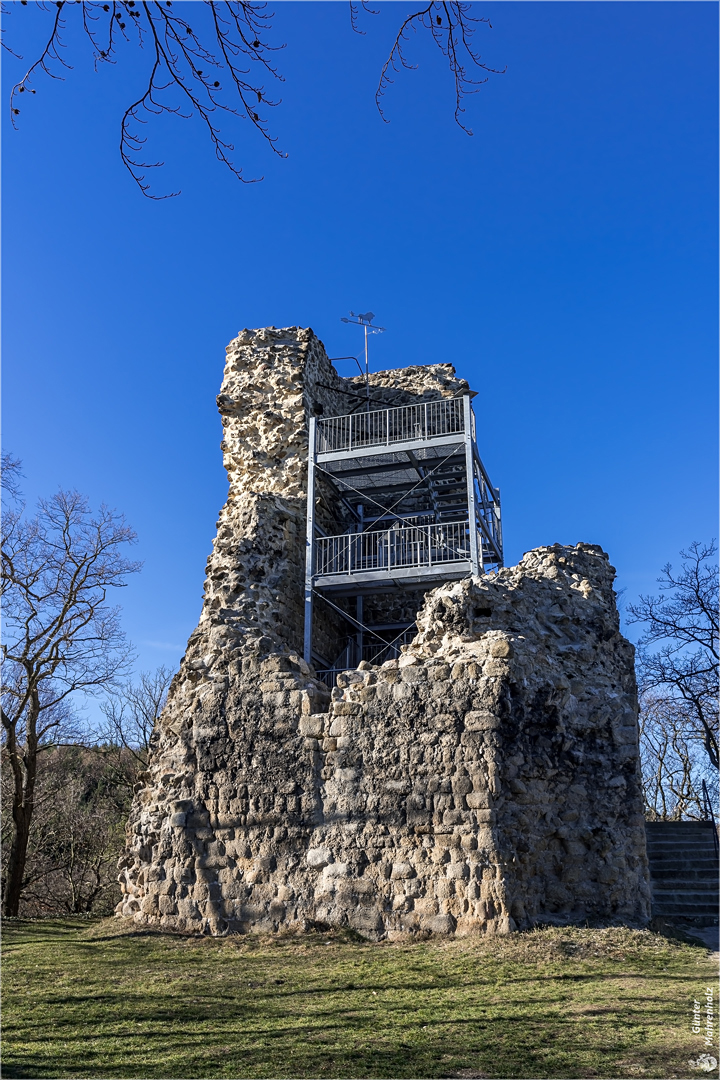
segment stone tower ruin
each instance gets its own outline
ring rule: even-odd
[[[428,507],[416,506],[395,527],[411,536],[417,566],[451,550],[444,562],[476,558],[459,577],[410,583],[405,589],[362,590],[362,606],[341,587],[325,602],[319,588],[308,655],[306,534],[309,439],[318,419],[355,417],[367,389],[362,379],[341,379],[309,328],[243,330],[230,345],[218,405],[224,428],[222,447],[230,488],[208,564],[202,612],[153,733],[148,769],[133,802],[120,878],[123,896],[117,913],[171,930],[212,934],[346,925],[373,939],[432,933],[504,932],[541,923],[617,920],[640,924],[648,919],[650,899],[638,757],[637,701],[632,646],[620,635],[611,567],[603,550],[590,544],[537,548],[514,567],[501,568],[501,551],[480,537],[477,556],[421,517]],[[370,407],[375,412],[420,407],[434,416],[470,393],[449,363],[381,372],[369,377]],[[333,475],[322,474],[313,484],[312,514],[318,537],[336,541],[327,574],[353,572],[358,510]],[[453,507],[451,490],[461,488],[452,460],[438,486],[425,484],[437,506]],[[410,550],[393,532],[381,551]],[[491,484],[483,512],[500,518]],[[355,652],[347,671],[337,671],[342,648]],[[371,653],[357,628],[374,627]]]

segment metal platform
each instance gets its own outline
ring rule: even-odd
[[[357,596],[359,617],[349,621],[362,627],[362,597],[400,590],[427,590],[445,581],[476,575],[491,566],[502,566],[502,541],[499,491],[492,486],[477,449],[475,420],[469,394],[407,406],[310,420],[305,596],[305,657],[309,663],[313,660],[312,629],[313,596]],[[316,484],[321,475],[337,502],[338,519],[352,522],[349,528],[337,535],[324,535],[316,524]]]
[[[425,587],[430,579],[443,580],[466,576],[472,572],[468,521],[409,526],[396,524],[387,529],[319,538],[315,542],[315,566],[314,581],[317,588],[339,591],[353,590],[365,584],[376,590],[379,583],[386,580],[396,588],[422,582]]]

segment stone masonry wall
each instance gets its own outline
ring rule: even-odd
[[[638,765],[637,699],[631,646],[619,633],[611,566],[601,549],[586,544],[529,551],[517,567],[434,589],[418,614],[418,635],[399,660],[345,674],[331,696],[300,657],[308,412],[318,402],[327,416],[350,411],[363,384],[339,378],[309,329],[242,331],[230,347],[219,403],[225,429],[223,448],[231,488],[210,559],[203,610],[153,736],[149,767],[131,810],[118,913],[167,929],[220,933],[348,925],[373,938],[429,933],[503,932],[545,921],[622,920],[640,924],[649,918],[649,889]],[[372,379],[373,404],[393,404],[459,392],[465,387],[448,364],[381,373]]]

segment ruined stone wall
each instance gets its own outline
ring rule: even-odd
[[[359,380],[340,380],[311,330],[244,331],[231,345],[219,404],[225,428],[223,447],[231,488],[208,567],[203,611],[154,732],[149,768],[133,804],[121,877],[124,898],[118,910],[140,922],[183,931],[223,932],[304,927],[313,924],[349,925],[370,936],[504,931],[546,920],[617,919],[640,923],[650,915],[637,745],[637,704],[631,645],[619,634],[612,570],[603,551],[590,545],[544,548],[528,553],[518,566],[429,592],[418,618],[418,635],[399,661],[343,675],[331,697],[300,657],[308,409],[318,400],[327,416],[353,409]],[[462,390],[449,364],[373,376],[373,404],[396,404]]]

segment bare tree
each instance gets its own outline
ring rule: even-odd
[[[715,542],[704,544],[695,541],[682,556],[681,570],[676,573],[668,562],[659,577],[660,596],[641,596],[638,603],[629,605],[630,623],[645,623],[645,630],[638,644],[638,677],[641,692],[654,694],[674,710],[687,740],[703,746],[712,767],[718,768],[718,585],[717,548]]]
[[[703,803],[702,782],[706,783],[711,797],[716,801],[718,791],[717,772],[709,763],[701,741],[696,736],[692,719],[683,703],[674,698],[661,697],[657,692],[649,691],[640,698],[640,758],[647,817],[651,820],[703,819],[705,815]]]
[[[62,78],[58,71],[72,67],[63,56],[67,14],[80,19],[96,65],[116,63],[121,42],[134,43],[147,58],[147,76],[143,93],[124,110],[120,132],[120,152],[122,161],[145,196],[157,199],[179,195],[178,191],[159,196],[150,193],[149,172],[162,166],[162,161],[144,160],[146,137],[141,133],[149,118],[163,113],[185,118],[197,114],[207,130],[217,158],[242,182],[253,183],[262,177],[247,179],[234,160],[234,147],[221,132],[219,117],[232,116],[247,121],[277,155],[284,158],[268,128],[267,111],[281,104],[265,86],[285,81],[272,62],[274,54],[286,46],[269,44],[272,14],[266,12],[267,4],[232,0],[172,4],[174,0],[113,0],[109,2],[58,0],[53,4],[40,4],[52,16],[44,49],[11,91],[11,121],[16,126],[22,94],[34,94],[33,77],[41,72],[54,79]],[[384,120],[381,100],[392,81],[388,71],[412,68],[405,55],[409,31],[428,31],[449,65],[455,84],[455,120],[468,134],[472,134],[462,120],[464,96],[475,91],[494,69],[483,63],[471,40],[479,24],[490,21],[471,17],[469,3],[432,1],[403,20],[381,74],[375,101]],[[350,4],[351,29],[362,34],[358,22],[361,7],[367,14],[378,14],[364,2]],[[487,74],[481,81],[471,76],[476,70]]]
[[[118,609],[107,604],[108,589],[124,587],[128,576],[141,568],[125,557],[124,550],[136,537],[123,519],[104,506],[94,515],[78,492],[58,492],[52,499],[40,501],[37,515],[28,518],[21,503],[4,512],[2,527],[2,589],[4,624],[2,651],[2,729],[4,748],[12,775],[12,831],[3,899],[4,914],[17,916],[24,880],[28,841],[33,812],[39,756],[49,747],[72,737],[72,696],[81,691],[94,694],[126,673],[131,651],[119,622]]]
[[[173,673],[168,667],[161,666],[152,673],[142,672],[137,683],[129,681],[112,688],[101,708],[105,720],[96,732],[96,740],[106,758],[112,762],[117,781],[132,789],[137,782],[147,763],[151,739],[156,722],[165,704]]]

